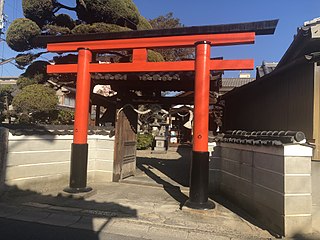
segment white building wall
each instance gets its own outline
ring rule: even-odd
[[[0,128],[0,135],[2,140],[0,142],[1,152],[0,156],[1,178],[1,182],[3,186],[15,186],[20,189],[24,189],[43,192],[53,189],[60,189],[69,185],[70,163],[72,135],[49,135],[13,136],[6,128]],[[98,135],[88,135],[88,142],[89,146],[88,155],[88,183],[103,182],[111,182],[113,173],[113,157],[114,137]]]
[[[209,176],[210,180],[210,191],[221,193],[235,203],[244,209],[275,232],[284,236],[293,236],[299,234],[308,233],[312,233],[312,199],[311,176],[311,166],[312,148],[298,144],[285,145],[281,146],[261,146],[227,143],[217,143],[216,146],[210,146],[211,151]]]

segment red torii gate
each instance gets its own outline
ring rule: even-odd
[[[87,142],[88,120],[88,114],[90,95],[91,73],[98,72],[150,72],[173,71],[195,71],[194,124],[193,155],[192,160],[189,199],[185,205],[193,208],[202,209],[212,208],[213,204],[208,199],[208,172],[209,168],[208,135],[209,98],[210,84],[210,71],[239,70],[250,70],[254,68],[254,60],[210,60],[210,46],[221,46],[241,44],[254,44],[256,34],[273,34],[278,21],[276,20],[251,23],[196,27],[189,27],[190,31],[184,31],[186,28],[157,31],[150,35],[151,31],[135,31],[134,37],[130,31],[129,38],[113,39],[110,33],[105,41],[101,35],[92,40],[81,37],[73,36],[69,39],[65,36],[51,37],[49,41],[46,40],[48,52],[78,52],[78,64],[70,64],[48,65],[47,73],[77,73],[74,133],[71,155],[71,164],[69,188],[64,190],[73,193],[84,192],[92,190],[87,185],[87,166],[88,146]],[[196,47],[196,59],[187,61],[165,62],[147,62],[147,48],[155,48],[192,47]],[[106,64],[92,63],[92,52],[98,52],[110,50],[133,50],[132,63],[118,63]],[[218,33],[214,31],[205,35],[201,29],[207,32],[211,29],[218,29]],[[148,37],[140,37],[146,34]]]

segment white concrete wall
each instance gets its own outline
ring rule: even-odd
[[[280,147],[268,146],[257,146],[226,143],[218,143],[211,154],[210,169],[210,190],[214,192],[219,192],[226,196],[240,206],[277,233],[286,236],[292,236],[299,234],[310,233],[312,230],[312,218],[311,211],[312,207],[311,172],[311,164],[312,148],[300,145],[285,145]]]
[[[71,146],[73,135],[42,135],[20,136],[14,136],[6,129],[2,128],[0,131],[0,146],[1,152],[0,156],[1,178],[1,183],[5,186],[15,186],[21,189],[25,189],[43,192],[52,189],[60,188],[68,186],[69,182],[70,166]],[[108,136],[96,135],[89,135],[88,138],[89,149],[88,154],[88,183],[97,182],[111,182],[113,173],[113,163],[114,139]]]

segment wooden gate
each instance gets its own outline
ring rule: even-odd
[[[137,124],[137,113],[130,107],[126,107],[119,111],[116,117],[115,130],[115,138],[114,161],[114,166],[113,181],[118,181],[127,177],[131,176],[135,174],[136,164],[136,146]]]

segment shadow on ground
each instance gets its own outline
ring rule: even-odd
[[[142,171],[149,177],[155,181],[158,184],[162,185],[164,190],[174,199],[179,203],[180,208],[181,210],[184,204],[187,200],[189,198],[185,194],[181,192],[181,190],[179,186],[176,186],[158,176],[150,170],[143,165],[140,165],[139,168]]]
[[[72,197],[68,197],[53,195],[46,195],[28,190],[22,190],[16,187],[9,186],[5,186],[1,192],[0,199],[1,208],[0,213],[0,224],[1,239],[45,239],[49,240],[64,239],[104,239],[99,236],[102,232],[114,218],[137,218],[137,210],[112,202],[97,202],[93,200],[86,200],[82,198],[76,199]],[[94,224],[94,219],[98,219],[98,223]]]
[[[180,189],[189,187],[190,170],[190,166],[192,154],[192,149],[189,147],[178,147],[176,153],[168,151],[167,154],[152,154],[151,151],[147,154],[142,154],[137,157],[137,166],[139,173],[138,172],[137,182],[139,185],[139,176],[142,180],[142,175],[146,178],[148,178],[164,189],[168,194],[180,204],[180,210],[188,198],[186,191],[182,192]],[[210,193],[208,197],[220,205],[226,208],[251,224],[259,228],[267,231],[276,238],[280,238],[282,237],[271,230],[251,216],[244,210],[240,208],[221,195]],[[293,239],[299,239],[314,240],[315,238],[308,236],[297,234]]]
[[[166,154],[162,154],[152,153],[137,157],[137,168],[144,172],[146,168],[151,169],[156,169],[162,174],[159,174],[170,179],[177,184],[185,187],[189,187],[190,169],[191,157],[191,153],[192,149],[189,147],[178,147],[176,151],[170,150]]]
[[[174,199],[179,203],[181,209],[184,204],[187,200],[188,196],[181,191],[181,188],[185,188],[189,187],[190,168],[191,156],[191,150],[190,146],[179,146],[176,151],[170,150],[165,154],[152,153],[137,157],[137,177],[131,177],[131,180],[136,179],[139,184],[139,176],[141,180],[143,178],[143,183],[153,182],[157,185],[162,186],[165,191]]]

